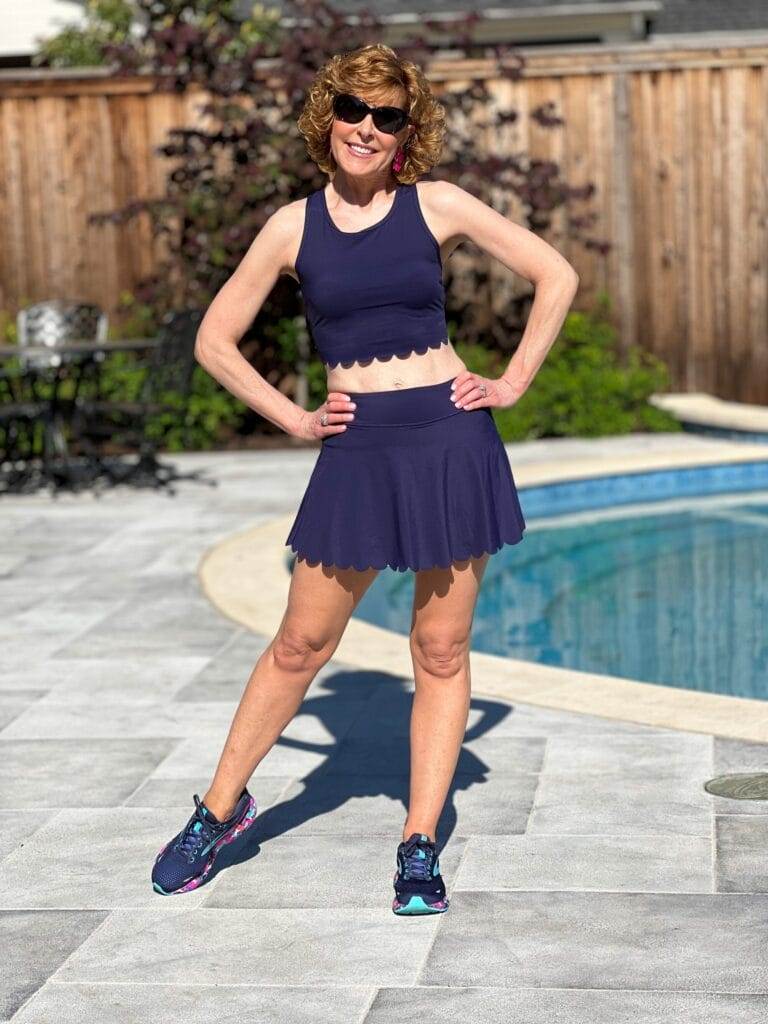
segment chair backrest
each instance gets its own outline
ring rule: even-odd
[[[17,329],[21,364],[37,368],[54,367],[62,363],[62,355],[54,351],[60,343],[72,340],[92,339],[98,341],[106,340],[108,329],[108,315],[95,304],[56,299],[38,302],[19,311],[17,315]],[[44,345],[52,349],[51,356],[23,354],[23,348],[30,345]]]
[[[196,364],[194,349],[198,329],[205,312],[195,309],[170,311],[162,318],[160,326],[161,341],[152,348],[149,360],[149,369],[141,390],[141,400],[154,401],[164,392],[173,391],[187,398]]]

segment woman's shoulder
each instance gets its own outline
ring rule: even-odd
[[[440,245],[443,266],[456,247],[465,237],[458,226],[461,222],[461,211],[467,198],[472,198],[468,192],[448,181],[425,179],[415,183],[419,206],[429,229]]]
[[[423,179],[415,183],[417,193],[420,201],[434,208],[436,214],[447,214],[471,195],[460,187],[449,181],[440,179]]]
[[[298,276],[295,269],[295,264],[304,230],[306,209],[309,198],[305,196],[283,204],[272,211],[265,222],[265,228],[268,224],[270,231],[281,239],[284,247],[285,257],[281,271],[298,280]]]

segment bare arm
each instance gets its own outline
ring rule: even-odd
[[[260,415],[293,436],[310,439],[323,437],[344,430],[343,421],[350,418],[340,393],[330,392],[324,405],[313,413],[303,409],[270,384],[239,352],[238,342],[253,321],[281,273],[291,269],[293,252],[297,249],[303,218],[295,204],[289,204],[275,211],[262,227],[237,268],[215,296],[207,310],[198,330],[195,346],[195,358],[224,388]],[[318,422],[323,412],[328,412],[328,425],[324,427]]]
[[[578,288],[579,277],[569,262],[554,248],[534,233],[510,220],[458,186],[448,182],[435,182],[428,194],[432,207],[448,234],[468,239],[516,273],[533,283],[535,287],[535,297],[520,343],[500,381],[510,385],[516,401],[527,389],[556,339]]]

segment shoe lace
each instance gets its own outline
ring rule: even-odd
[[[211,840],[213,834],[212,823],[207,820],[202,802],[197,794],[194,794],[195,810],[174,848],[192,863],[201,845]]]
[[[429,880],[432,876],[432,869],[436,851],[434,845],[419,839],[414,839],[407,842],[402,851],[403,868],[402,875],[403,879]]]

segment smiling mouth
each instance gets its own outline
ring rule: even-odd
[[[357,148],[358,144],[347,143],[348,148],[357,155],[364,156],[373,155],[376,151],[366,147]]]

